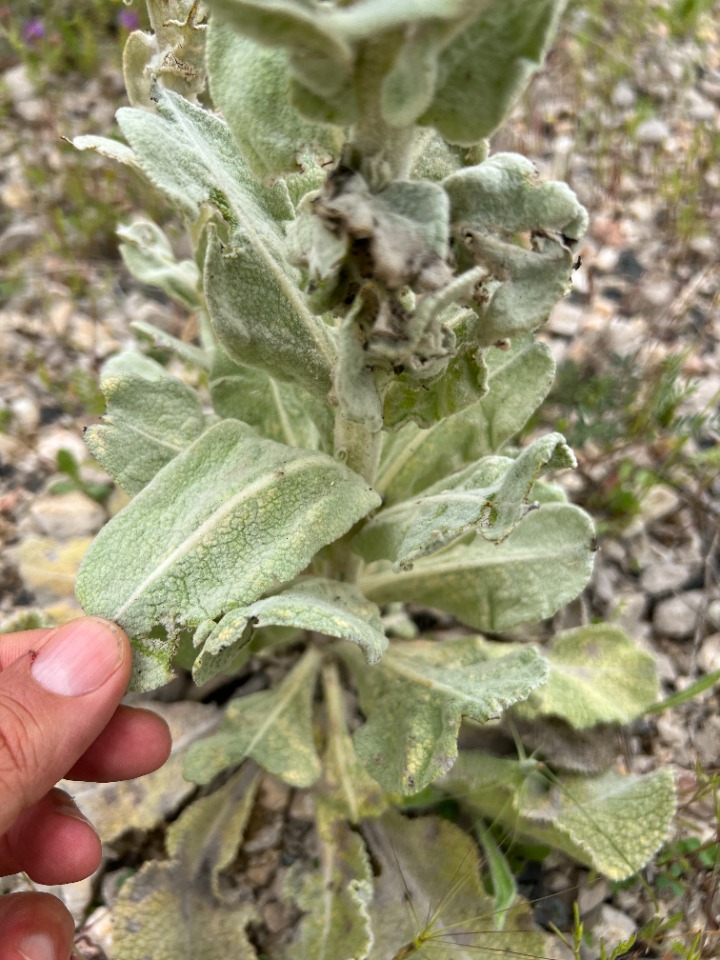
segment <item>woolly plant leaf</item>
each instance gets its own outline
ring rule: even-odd
[[[196,392],[181,381],[167,376],[155,381],[136,376],[122,375],[103,378],[101,387],[108,405],[101,424],[88,427],[84,438],[93,455],[108,473],[129,495],[134,496],[168,463],[202,434],[207,424],[200,399]]]
[[[131,167],[137,167],[138,165],[135,155],[132,149],[122,142],[113,139],[92,135],[80,135],[72,140],[73,146],[80,151],[91,150],[107,158]]]
[[[86,556],[78,577],[77,596],[86,611],[118,622],[138,642],[135,683],[142,686],[145,669],[157,680],[157,670],[168,671],[174,643],[150,639],[152,630],[160,620],[172,640],[181,625],[195,626],[235,606],[252,603],[278,582],[286,582],[301,572],[319,549],[339,537],[380,501],[360,477],[323,453],[298,450],[249,435],[247,425],[227,419],[208,429],[196,442],[172,460],[136,498],[101,531]]]
[[[223,245],[214,230],[209,235],[204,271],[207,308],[213,327],[223,347],[236,362],[258,367],[280,380],[294,382],[321,398],[326,397],[331,385],[331,370],[335,360],[334,334],[331,328],[308,310],[289,263],[268,255],[260,238],[247,232],[235,231],[228,247]]]
[[[333,423],[332,414],[328,405],[294,384],[276,380],[259,368],[236,363],[219,347],[215,352],[210,372],[209,384],[213,407],[222,417],[239,419],[255,427],[262,436],[291,446],[307,449],[321,449],[331,453]]]
[[[555,371],[554,361],[547,345],[526,338],[514,341],[508,350],[491,349],[485,356],[487,367],[487,394],[481,401],[446,419],[427,430],[421,430],[413,424],[407,424],[399,433],[386,436],[376,487],[383,496],[385,506],[410,498],[442,478],[500,449],[507,440],[520,430],[550,389]]]
[[[323,777],[314,789],[314,793],[322,798],[323,806],[335,816],[356,825],[362,818],[380,816],[388,807],[388,798],[375,779],[371,777],[358,757],[347,725],[342,692],[337,666],[333,663],[328,663],[323,670],[323,688],[326,713],[326,740],[323,758]]]
[[[212,19],[207,42],[207,64],[210,89],[214,104],[221,110],[243,155],[256,176],[263,179],[296,172],[301,168],[300,157],[303,151],[324,154],[331,159],[339,154],[343,141],[342,131],[330,126],[310,123],[302,118],[290,104],[290,81],[286,55],[280,50],[262,47],[248,38],[239,35],[226,23]]]
[[[516,834],[557,848],[598,870],[613,880],[625,879],[640,870],[667,839],[676,805],[673,775],[669,769],[661,769],[645,776],[623,775],[611,770],[597,776],[567,775],[549,777],[538,764],[496,758],[478,751],[463,753],[441,786],[462,797],[464,804]]]
[[[525,87],[532,74],[542,63],[566,0],[505,0],[501,3],[484,4],[480,15],[448,44],[439,56],[437,86],[430,108],[420,117],[420,122],[434,127],[450,142],[468,145],[490,136],[502,122]]]
[[[552,237],[540,235],[533,238],[533,250],[467,230],[468,244],[477,262],[485,266],[490,272],[486,286],[487,300],[480,311],[479,342],[488,345],[504,338],[520,336],[535,330],[547,321],[555,304],[570,291],[573,254],[563,242]]]
[[[402,375],[392,380],[385,396],[383,408],[383,418],[386,428],[401,426],[410,421],[424,429],[432,427],[446,418],[463,410],[482,399],[486,392],[487,369],[481,355],[475,350],[460,350],[449,361],[442,373],[431,381],[416,381]]]
[[[462,637],[440,643],[421,641],[393,644],[380,664],[368,669],[350,649],[344,652],[358,685],[361,709],[368,720],[355,735],[354,742],[359,757],[373,777],[389,792],[411,794],[418,792],[450,769],[457,755],[457,738],[462,716],[468,717],[482,723],[498,715],[509,706],[525,698],[546,679],[548,668],[543,658],[530,646],[498,661],[488,660],[475,638]]]
[[[523,450],[515,460],[502,457],[487,457],[429,488],[420,499],[404,502],[380,511],[362,530],[353,543],[353,549],[369,562],[383,558],[395,561],[395,569],[410,568],[416,560],[441,550],[458,537],[474,529],[484,538],[498,542],[504,540],[528,512],[528,500],[535,481],[543,469],[560,469],[575,466],[575,458],[560,434],[554,433],[540,438]]]
[[[306,866],[298,864],[290,873],[284,886],[284,893],[291,897],[305,914],[291,946],[285,956],[290,960],[365,960],[373,938],[367,906],[373,895],[373,874],[362,838],[344,820],[334,815],[321,801],[316,807],[316,827],[320,842],[319,869],[308,874]]]
[[[544,958],[546,954],[542,935],[535,931],[531,912],[522,899],[504,913],[504,923],[495,915],[496,903],[485,891],[478,870],[478,851],[473,839],[454,824],[436,817],[406,818],[393,811],[376,820],[364,823],[363,830],[373,859],[379,866],[370,913],[376,939],[367,960],[387,960],[391,956],[413,956],[416,952],[434,960],[496,960],[500,957]],[[418,939],[421,944],[409,953],[400,952]]]
[[[207,353],[201,348],[181,340],[158,327],[146,321],[133,321],[131,325],[132,329],[148,338],[153,344],[164,350],[168,350],[174,354],[183,362],[206,371],[209,367],[209,359]]]
[[[136,349],[131,348],[113,355],[103,364],[100,374],[101,385],[105,379],[126,376],[138,377],[152,381],[156,381],[171,376],[167,369],[150,357]]]
[[[640,649],[635,642],[618,628],[607,624],[592,624],[558,634],[545,654],[550,662],[550,675],[546,686],[534,693],[528,702],[517,707],[519,716],[529,722],[541,716],[558,716],[576,729],[581,730],[600,724],[629,724],[658,699],[658,679],[655,661],[651,654]]]
[[[267,189],[253,176],[237,149],[227,124],[213,114],[170,91],[156,85],[152,92],[158,113],[135,108],[121,108],[117,114],[119,126],[133,149],[137,163],[149,179],[194,220],[199,216],[201,206],[209,204],[219,211],[223,219],[249,232],[272,255],[281,249],[282,233],[277,221],[291,219],[294,212],[283,183]]]
[[[496,153],[478,165],[462,168],[444,179],[442,185],[450,199],[452,223],[462,222],[480,231],[509,233],[551,231],[575,241],[581,238],[588,226],[588,214],[568,185],[558,181],[540,181],[536,166],[522,155],[511,153]]]
[[[217,623],[213,620],[205,620],[197,627],[193,639],[193,646],[197,648],[202,647],[192,666],[193,679],[199,687],[220,673],[231,674],[238,670],[251,656],[251,648],[252,632],[249,627],[248,620],[244,613],[245,607],[228,611]]]
[[[186,756],[184,775],[192,782],[206,784],[222,771],[250,757],[267,770],[294,787],[309,787],[321,774],[321,763],[314,742],[312,715],[313,694],[320,663],[320,654],[311,647],[293,669],[276,688],[233,699],[226,709],[221,726],[216,734],[193,745]]]
[[[478,536],[471,542],[458,542],[439,554],[419,560],[412,569],[398,573],[370,566],[361,581],[362,592],[379,604],[397,601],[413,602],[447,611],[468,625],[484,631],[499,632],[521,623],[548,617],[578,595],[587,583],[592,572],[594,531],[590,518],[580,509],[571,505],[550,503],[524,517],[506,541],[499,545]]]
[[[132,275],[142,283],[159,288],[169,297],[190,310],[197,309],[200,304],[199,286],[200,278],[199,271],[194,261],[189,259],[178,261],[164,232],[151,220],[141,220],[117,229],[117,234],[121,241],[119,249],[126,266]]]
[[[198,630],[194,642],[197,647],[204,640],[205,644],[192,672],[197,682],[203,682],[221,670],[228,673],[228,662],[242,654],[243,649],[249,656],[250,626],[258,630],[264,627],[292,627],[352,641],[362,649],[369,663],[373,663],[380,659],[387,645],[378,609],[351,584],[321,579],[309,579],[292,585],[281,592],[259,600],[248,606],[232,610],[211,630],[206,640]]]
[[[193,802],[169,828],[167,838],[168,860],[150,860],[123,884],[113,908],[113,956],[120,960],[143,960],[149,956],[156,960],[193,960],[200,956],[209,960],[223,960],[230,956],[239,960],[256,960],[256,954],[246,934],[246,927],[256,916],[254,906],[234,901],[222,892],[221,873],[236,857],[252,807],[257,781],[250,770],[241,770],[216,792]]]

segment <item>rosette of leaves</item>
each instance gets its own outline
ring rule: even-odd
[[[541,182],[529,161],[511,154],[485,155],[481,141],[496,128],[542,58],[564,4],[558,0],[418,0],[402,5],[366,0],[332,5],[283,0],[214,0],[208,29],[197,4],[183,5],[174,28],[203,25],[210,96],[219,113],[180,95],[152,60],[125,62],[135,84],[149,83],[147,99],[116,116],[127,143],[84,137],[76,143],[138,168],[186,220],[193,260],[177,260],[158,226],[145,222],[122,231],[128,269],[199,315],[200,344],[187,344],[143,323],[135,326],[193,370],[190,385],[135,349],[113,358],[102,374],[108,412],[86,437],[94,455],[132,499],[97,536],[81,567],[76,590],[85,611],[118,621],[134,641],[134,689],[150,691],[187,666],[198,683],[257,670],[280,651],[285,669],[279,680],[230,701],[218,730],[189,751],[185,775],[203,785],[230,768],[257,764],[294,787],[313,791],[324,883],[289,879],[287,892],[303,909],[323,890],[323,922],[302,924],[292,957],[369,957],[388,891],[374,882],[366,842],[351,829],[452,771],[463,717],[481,726],[513,709],[539,710],[553,662],[532,646],[512,647],[471,635],[449,640],[392,636],[387,606],[412,602],[445,611],[467,627],[495,633],[551,615],[581,592],[591,574],[594,536],[590,518],[540,477],[576,462],[561,435],[551,433],[518,450],[509,444],[547,393],[554,375],[551,353],[534,335],[569,284],[573,251],[586,225],[585,211],[565,184]],[[210,839],[199,857],[179,821],[170,846],[190,883],[205,881],[214,855]],[[162,921],[147,920],[142,945],[126,930],[119,941],[128,958],[162,943]],[[521,906],[524,933],[517,949],[531,949]],[[485,902],[476,878],[467,892]],[[150,894],[139,885],[123,901]],[[240,956],[252,948],[238,931]],[[230,937],[233,919],[218,920]]]

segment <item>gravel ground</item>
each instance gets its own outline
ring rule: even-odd
[[[573,294],[557,307],[543,333],[560,364],[571,362],[585,379],[632,368],[641,392],[670,358],[677,357],[680,377],[695,380],[679,411],[687,421],[703,419],[677,458],[663,433],[646,433],[609,445],[589,438],[578,448],[580,470],[566,481],[574,499],[599,516],[601,537],[594,578],[586,594],[555,619],[553,630],[603,618],[619,625],[655,655],[667,696],[720,669],[720,482],[712,469],[698,470],[696,464],[718,441],[717,405],[720,392],[720,37],[710,20],[693,39],[673,40],[661,25],[636,37],[619,65],[589,54],[583,45],[584,20],[577,16],[513,120],[495,139],[492,148],[520,150],[535,160],[544,176],[567,179],[592,213]],[[96,80],[66,77],[57,88],[37,82],[22,64],[6,63],[0,99],[4,123],[0,136],[0,620],[38,607],[54,622],[78,612],[71,585],[84,547],[123,500],[115,491],[101,505],[87,494],[108,478],[88,460],[81,433],[101,409],[94,379],[103,360],[130,342],[129,321],[146,320],[185,340],[194,336],[192,319],[127,276],[113,249],[113,223],[140,211],[148,195],[93,156],[78,157],[61,137],[111,130],[114,107],[123,100],[118,67],[107,63]],[[623,766],[638,774],[668,764],[677,772],[681,809],[680,834],[710,840],[717,833],[712,793],[702,793],[706,777],[717,767],[720,739],[720,694],[715,686],[680,708],[637,723],[616,746]],[[704,956],[716,956],[720,907],[713,874],[698,874],[679,891],[657,889],[657,909],[639,885],[612,892],[607,884],[589,886],[587,873],[553,857],[546,865],[542,894],[578,885],[587,923],[596,932],[615,942],[654,915],[682,911],[681,929],[709,931]],[[245,847],[242,876],[260,906],[265,947],[271,953],[294,920],[279,901],[279,878],[292,860],[311,854],[312,814],[303,796],[267,777]],[[121,871],[160,843],[162,822],[188,795],[182,784],[169,787],[131,831],[107,823],[106,870],[102,877],[60,891],[83,919],[91,896],[99,888],[109,902]],[[216,707],[196,702],[203,693],[177,685],[164,691],[161,706],[176,725],[178,764],[194,730],[213,723]],[[607,506],[623,487],[623,462],[653,474],[630,515],[619,518]],[[78,948],[85,957],[107,942],[107,907],[99,908],[79,933]],[[546,406],[544,426],[564,417],[577,429],[578,413],[552,402]],[[80,485],[58,470],[57,453],[68,450],[80,467]],[[568,921],[568,898],[557,897],[562,920]],[[647,875],[651,886],[663,871],[654,867]],[[649,943],[645,956],[663,956]],[[279,660],[268,672],[283,671]]]

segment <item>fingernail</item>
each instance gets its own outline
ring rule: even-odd
[[[55,949],[52,940],[44,934],[36,933],[27,936],[22,939],[18,947],[18,951],[23,960],[55,960],[56,956]]]
[[[84,823],[90,824],[90,822],[75,804],[69,799],[64,799],[55,804],[54,812],[64,816],[69,817]]]
[[[120,638],[107,623],[92,619],[85,619],[64,625],[58,631],[36,655],[31,670],[33,678],[49,692],[69,696],[80,696],[94,691],[110,678],[120,665],[122,659]]]

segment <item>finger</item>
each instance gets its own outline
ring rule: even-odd
[[[54,789],[37,803],[23,812],[0,840],[0,876],[24,871],[35,882],[47,885],[76,882],[92,874],[99,865],[101,858],[101,843],[93,828],[67,793],[58,789]]]
[[[40,648],[16,659],[0,673],[0,835],[5,833],[23,810],[40,800],[78,760],[109,722],[127,686],[131,669],[131,653],[128,639],[116,626],[98,618],[84,618],[64,625],[45,638]]]
[[[129,779],[145,775],[159,768],[168,758],[171,748],[171,737],[167,723],[158,715],[149,710],[120,705],[105,728],[80,758],[66,774],[68,779],[104,782]]]
[[[42,893],[20,893],[0,897],[0,960],[17,960],[24,957],[28,960],[68,960],[71,953],[74,934],[74,921],[66,908],[56,897]]]
[[[0,638],[0,671],[3,670],[20,657],[27,655],[29,650],[39,651],[53,632],[53,628],[40,628],[13,633],[3,634]]]

